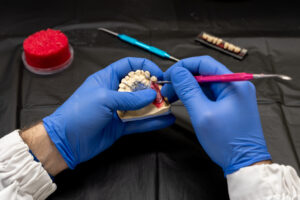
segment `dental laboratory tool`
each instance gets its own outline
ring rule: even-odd
[[[276,74],[260,74],[242,73],[233,73],[233,74],[213,75],[204,75],[194,76],[197,81],[197,82],[201,83],[210,82],[224,82],[241,81],[245,81],[254,79],[271,78],[278,78],[280,79],[289,81],[293,79],[292,78],[286,75]],[[171,83],[171,81],[157,81],[158,84],[166,84]]]
[[[201,32],[196,38],[195,41],[199,42],[203,44],[219,51],[226,54],[238,59],[241,60],[247,55],[248,50],[244,48],[237,46],[222,39],[211,35],[205,32]]]
[[[115,36],[119,38],[119,39],[131,44],[137,46],[150,52],[163,58],[166,58],[175,62],[177,62],[180,60],[172,56],[166,52],[162,50],[152,46],[146,44],[139,41],[134,38],[131,37],[124,34],[120,34],[112,31],[105,28],[98,28],[98,30],[100,30]]]
[[[119,85],[118,92],[132,92],[146,89],[151,88],[155,90],[157,94],[156,99],[149,105],[145,107],[138,110],[120,111],[118,109],[117,113],[120,118],[123,122],[130,121],[140,120],[159,116],[166,115],[170,113],[170,105],[166,99],[162,96],[160,91],[162,86],[159,84],[157,84],[157,77],[151,75],[149,71],[138,70],[132,71],[128,73],[128,75],[124,77]]]

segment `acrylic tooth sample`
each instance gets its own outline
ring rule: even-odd
[[[117,111],[118,115],[123,122],[129,121],[140,120],[159,116],[166,115],[170,113],[170,105],[167,100],[163,98],[160,91],[162,86],[156,83],[157,81],[157,77],[151,75],[149,71],[137,70],[134,72],[129,72],[127,76],[122,79],[118,90],[120,92],[133,92],[146,89],[151,88],[155,90],[157,94],[156,99],[152,103],[145,107],[138,110],[122,111]]]
[[[239,47],[231,43],[227,42],[222,39],[209,34],[204,32],[202,32],[196,37],[196,41],[201,43],[205,45],[213,48],[224,53],[234,57],[241,60],[245,57],[248,51],[247,49]]]

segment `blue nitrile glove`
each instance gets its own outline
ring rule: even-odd
[[[192,74],[197,75],[213,75],[231,73],[225,66],[208,56],[203,56],[185,59],[175,64],[164,73],[164,80],[171,80],[172,84],[165,85],[162,90],[163,95],[174,101],[178,97],[184,104],[188,112],[198,139],[202,146],[213,161],[223,168],[225,175],[232,173],[243,167],[265,160],[270,160],[271,156],[268,152],[263,134],[257,106],[255,88],[253,84],[249,81],[225,83],[213,83],[205,87],[205,93],[201,86],[197,83]],[[208,98],[206,93],[212,93],[214,98]]]
[[[174,121],[174,116],[170,115],[144,120],[123,123],[116,114],[116,110],[134,110],[139,109],[153,102],[156,97],[156,92],[151,89],[143,90],[135,92],[117,92],[119,83],[130,71],[134,71],[138,69],[147,70],[160,79],[163,77],[163,72],[152,62],[146,59],[138,58],[124,58],[93,74],[87,78],[85,82],[81,85],[69,99],[52,114],[44,118],[43,122],[47,132],[53,142],[70,168],[74,169],[76,165],[92,158],[109,147],[119,138],[124,135],[134,133],[150,131],[163,128],[171,125]]]

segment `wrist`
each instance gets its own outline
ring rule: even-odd
[[[35,156],[42,164],[44,168],[50,175],[54,176],[56,175],[68,167],[66,163],[61,155],[51,140],[46,131],[42,123],[40,123],[24,131],[20,131],[20,135],[23,140],[28,146],[31,151]]]
[[[268,164],[272,164],[272,161],[270,160],[263,160],[265,161],[261,161],[254,163],[251,165],[249,166],[259,165]]]
[[[230,166],[226,168],[225,167],[224,174],[226,175],[234,173],[234,172],[239,170],[239,169],[251,166],[257,164],[257,165],[262,164],[264,164],[264,161],[270,161],[271,159],[271,157],[269,153],[265,151],[260,151],[262,152],[257,152],[257,155],[253,154],[252,155],[248,157],[244,156],[242,158],[242,155],[239,159],[235,159],[240,162],[234,163]]]

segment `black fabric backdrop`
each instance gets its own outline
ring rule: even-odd
[[[118,59],[129,56],[148,58],[155,62],[165,71],[173,63],[122,42],[117,39],[96,30],[97,27],[104,27],[127,34],[147,43],[167,51],[176,57],[181,58],[202,55],[210,55],[222,62],[234,72],[273,73],[283,73],[293,77],[293,81],[287,82],[276,80],[258,80],[254,82],[256,86],[259,108],[266,141],[274,162],[291,165],[299,172],[300,138],[299,132],[300,124],[300,55],[300,10],[298,5],[290,2],[249,1],[160,0],[94,1],[89,0],[41,1],[26,0],[28,1],[1,1],[0,6],[0,137],[18,128],[31,125],[52,112],[70,96],[87,76],[103,68]],[[220,168],[210,161],[197,141],[184,107],[178,103],[173,105],[173,112],[177,118],[176,123],[170,127],[162,130],[123,137],[109,149],[90,161],[79,165],[74,171],[68,170],[58,175],[55,179],[59,189],[48,199],[150,199],[181,199],[228,199],[226,181]],[[75,51],[75,59],[70,68],[58,74],[50,76],[41,76],[35,75],[26,70],[21,62],[22,42],[26,36],[34,32],[48,27],[60,29],[66,33]],[[245,60],[240,61],[195,43],[194,38],[201,31],[209,32],[248,49],[249,53]]]

